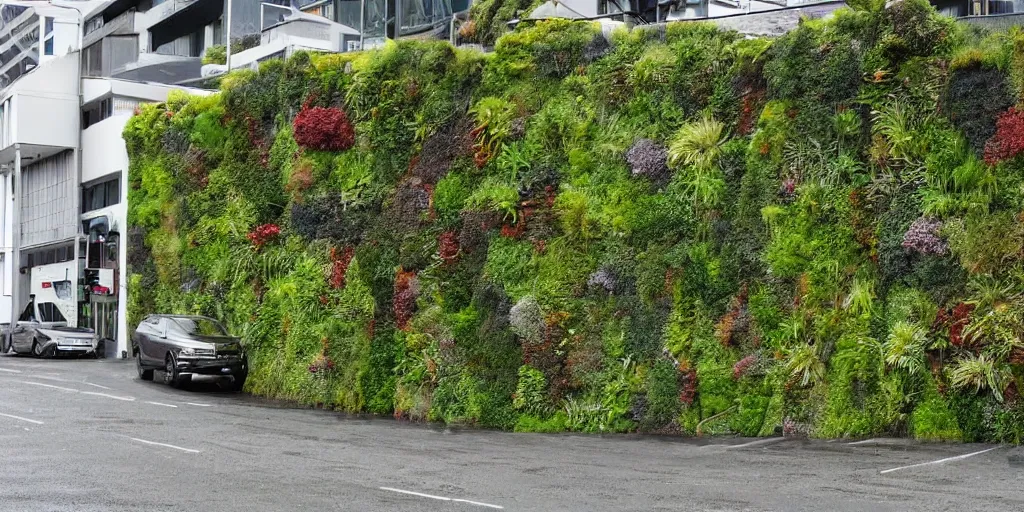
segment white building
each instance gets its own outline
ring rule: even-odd
[[[51,302],[54,306],[40,309],[73,325],[94,328],[108,346],[108,353],[119,357],[130,352],[125,310],[127,302],[126,249],[120,234],[126,230],[128,158],[121,131],[140,103],[165,101],[169,92],[180,87],[115,78],[103,75],[139,76],[149,73],[174,80],[198,76],[198,57],[191,72],[181,66],[182,57],[172,54],[148,60],[142,53],[124,58],[124,40],[143,41],[146,49],[168,37],[157,49],[177,46],[183,39],[168,29],[154,37],[152,29],[189,5],[212,2],[169,0],[155,3],[175,7],[159,12],[131,13],[145,18],[146,31],[131,33],[123,22],[107,24],[93,21],[122,0],[94,0],[86,1],[0,1],[0,199],[0,322],[6,323],[35,297],[38,303]],[[92,30],[82,30],[91,22]],[[189,90],[200,95],[207,91]]]

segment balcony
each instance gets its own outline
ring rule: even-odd
[[[147,11],[137,18],[137,27],[141,30],[148,30],[152,38],[149,51],[154,51],[161,46],[182,36],[200,31],[206,26],[220,19],[223,13],[223,0],[166,0]]]
[[[134,9],[130,9],[94,30],[86,30],[83,40],[83,47],[87,47],[110,35],[122,35],[135,34],[136,17],[140,14]]]
[[[74,54],[56,59],[25,74],[0,94],[0,164],[11,164],[15,160],[15,144],[21,145],[23,159],[31,157],[36,161],[78,146],[79,106],[77,85],[79,77],[78,60]]]

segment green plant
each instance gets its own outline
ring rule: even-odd
[[[676,133],[669,145],[668,155],[670,164],[675,167],[690,166],[700,170],[708,170],[715,167],[721,154],[721,149],[726,140],[724,124],[709,116],[705,116],[699,120],[685,125]]]
[[[978,393],[983,390],[988,390],[999,402],[1003,401],[1004,382],[1006,381],[1006,370],[999,365],[992,359],[983,354],[978,356],[968,355],[959,360],[950,372],[950,383],[956,389],[973,388],[973,393]]]
[[[823,381],[825,377],[826,368],[824,363],[821,359],[816,346],[812,345],[800,345],[789,352],[786,368],[791,378],[797,379],[801,386],[806,386],[819,383]]]
[[[906,373],[911,376],[920,376],[926,372],[926,362],[925,353],[927,340],[925,330],[918,325],[905,321],[898,321],[892,328],[888,338],[883,346],[885,364]]]
[[[513,401],[514,408],[521,412],[542,417],[547,415],[550,410],[546,394],[547,383],[543,373],[527,364],[519,368],[519,379]]]
[[[207,48],[203,56],[202,62],[204,65],[209,64],[217,64],[222,65],[226,64],[226,45],[214,45]]]

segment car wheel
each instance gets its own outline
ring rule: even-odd
[[[49,357],[53,355],[53,350],[46,351],[42,347],[36,340],[33,340],[32,353],[35,357],[40,358],[45,358]]]
[[[232,381],[229,388],[233,392],[242,392],[244,388],[244,385],[247,379],[247,371],[242,371],[241,373],[237,374],[232,377]]]
[[[191,380],[191,375],[187,374],[183,375],[178,372],[175,358],[174,358],[173,354],[168,354],[166,359],[165,374],[165,382],[172,387],[179,388],[185,387]]]
[[[153,369],[145,369],[143,365],[142,366],[141,355],[136,351],[136,363],[138,374],[140,379],[147,381],[153,381]]]

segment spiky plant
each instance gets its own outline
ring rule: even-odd
[[[705,116],[698,120],[687,124],[680,128],[671,142],[668,151],[670,165],[674,167],[690,166],[700,169],[711,169],[716,167],[722,151],[722,147],[727,139],[725,132],[725,125],[709,116]]]
[[[957,389],[964,389],[973,388],[975,393],[979,393],[983,390],[989,390],[999,402],[1003,401],[1003,384],[1006,380],[1007,372],[1003,366],[996,363],[994,359],[983,354],[979,355],[969,354],[960,359],[950,373],[951,385]]]
[[[854,314],[863,315],[871,312],[873,308],[873,300],[874,296],[873,281],[858,278],[854,280],[853,284],[849,293],[844,302],[844,307],[851,310]]]
[[[927,340],[925,330],[917,324],[905,321],[899,321],[894,324],[887,340],[883,346],[886,364],[891,367],[903,371],[912,376],[922,375],[926,370],[926,356],[925,352]]]
[[[799,380],[801,386],[806,386],[812,383],[816,384],[824,380],[826,371],[825,365],[819,355],[815,345],[802,345],[790,351],[789,357],[786,368],[791,378],[795,378]]]

